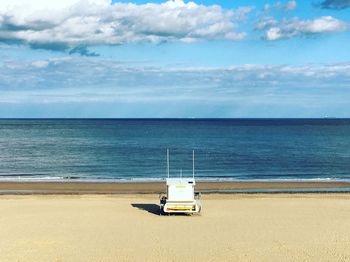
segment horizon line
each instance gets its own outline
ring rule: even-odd
[[[173,117],[32,117],[0,117],[0,120],[350,120],[350,117],[211,117],[205,118],[207,117]]]

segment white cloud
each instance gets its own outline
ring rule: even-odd
[[[277,40],[284,37],[282,31],[281,33],[281,29],[276,27],[273,27],[269,29],[266,33],[266,39],[271,40]]]
[[[49,62],[44,60],[36,60],[38,61],[33,61],[32,64],[32,66],[39,68],[44,68],[48,66],[49,64]]]
[[[24,43],[38,48],[61,49],[73,48],[80,45],[119,44],[144,41],[156,42],[169,41],[179,41],[188,42],[217,39],[238,40],[243,39],[246,33],[237,31],[239,21],[244,20],[247,14],[251,11],[252,7],[244,7],[233,10],[226,10],[217,5],[207,6],[197,4],[193,2],[186,3],[181,0],[170,1],[159,4],[151,3],[139,5],[130,3],[116,3],[112,4],[110,0],[64,0],[58,1],[36,0],[1,0],[0,5],[0,41],[10,43]]]
[[[297,2],[295,1],[290,1],[285,5],[285,9],[288,10],[292,10],[296,9],[297,6]]]
[[[345,31],[350,29],[350,25],[342,21],[331,16],[324,16],[310,20],[300,20],[299,18],[295,18],[291,20],[285,20],[279,24],[275,24],[267,30],[265,36],[267,40],[276,40],[285,38],[289,38],[306,35],[325,33],[340,32]]]
[[[279,1],[272,4],[266,4],[263,6],[263,10],[266,12],[276,9],[279,10],[291,11],[296,9],[297,5],[297,2],[293,0],[291,1],[286,2],[288,3],[283,3]]]
[[[255,29],[261,30],[263,29],[270,28],[278,24],[278,21],[273,18],[274,17],[268,16],[262,16],[255,24]]]

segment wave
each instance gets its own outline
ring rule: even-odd
[[[119,178],[111,177],[87,177],[70,175],[56,176],[28,174],[11,174],[9,175],[0,175],[0,182],[65,182],[114,182],[119,183],[128,182],[126,183],[132,182],[136,183],[141,182],[163,182],[167,179],[164,177],[136,177],[117,177]],[[350,177],[343,178],[325,177],[303,178],[267,178],[261,179],[226,177],[195,177],[197,182],[350,182]]]

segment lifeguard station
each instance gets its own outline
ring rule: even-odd
[[[193,171],[192,178],[182,178],[182,174],[180,178],[170,178],[169,159],[169,150],[167,150],[167,168],[166,191],[166,196],[160,196],[160,214],[183,213],[189,213],[187,214],[196,213],[200,213],[201,209],[200,194],[194,192],[195,183],[194,172],[194,150],[193,153]]]

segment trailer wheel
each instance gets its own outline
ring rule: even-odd
[[[160,206],[159,211],[159,216],[161,216],[165,214],[165,213],[162,206]]]

